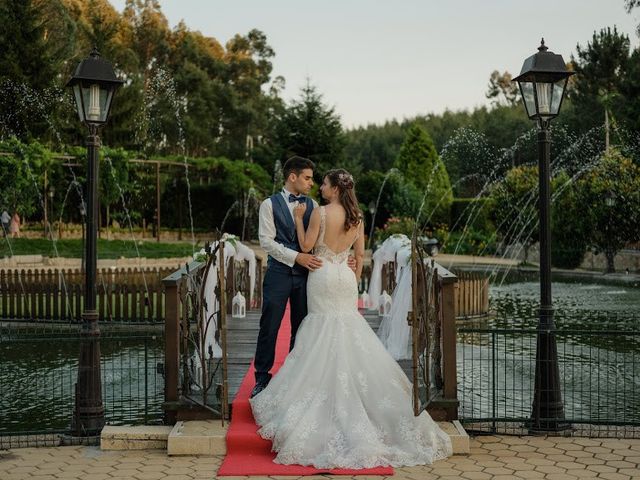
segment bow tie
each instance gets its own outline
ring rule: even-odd
[[[306,197],[301,195],[300,196],[296,196],[292,194],[290,194],[288,198],[289,202],[290,203],[295,202],[299,202],[301,203],[306,201]]]

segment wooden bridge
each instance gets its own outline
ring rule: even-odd
[[[208,263],[195,262],[163,279],[165,290],[165,408],[167,422],[216,417],[229,418],[229,407],[236,395],[254,356],[259,327],[261,304],[262,262],[258,262],[256,276],[255,291],[251,292],[249,286],[248,262],[230,262],[231,267],[225,271],[224,265],[217,265],[218,277],[217,296],[222,299],[221,308],[207,319],[201,314],[202,306],[198,301],[199,292],[203,290],[203,280],[217,255],[212,254]],[[400,366],[415,385],[414,402],[416,411],[426,408],[436,420],[451,420],[457,418],[456,337],[456,318],[460,303],[457,298],[457,276],[438,265],[421,259],[423,267],[414,268],[422,274],[416,278],[414,292],[414,312],[407,321],[412,328],[413,350],[412,358],[399,361]],[[201,332],[215,328],[215,336],[222,348],[222,359],[200,353],[206,350]],[[230,300],[239,290],[249,298],[246,318],[231,317]],[[377,332],[382,320],[377,311],[361,311],[372,329]],[[385,268],[384,279],[395,278],[394,263]]]

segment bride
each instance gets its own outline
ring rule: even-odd
[[[453,454],[450,439],[424,410],[417,418],[412,409],[412,386],[404,372],[386,350],[357,308],[358,291],[357,286],[362,271],[364,254],[364,228],[354,189],[354,178],[342,168],[328,171],[320,188],[321,194],[327,205],[313,209],[307,231],[301,223],[306,207],[303,203],[296,207],[294,214],[299,244],[303,252],[313,251],[323,260],[322,267],[309,273],[307,284],[308,312],[297,333],[295,345],[278,372],[263,391],[250,400],[260,436],[273,442],[272,450],[278,452],[274,462],[284,464],[312,465],[317,468],[370,468],[378,466],[408,466],[431,463]],[[348,267],[347,259],[353,246],[356,258],[356,273]]]

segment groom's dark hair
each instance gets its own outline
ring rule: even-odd
[[[286,181],[292,172],[299,176],[303,169],[308,169],[315,170],[315,164],[310,160],[306,158],[299,156],[295,155],[287,159],[283,167],[283,172],[284,180]]]

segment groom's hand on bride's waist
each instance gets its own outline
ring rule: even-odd
[[[318,257],[314,255],[307,253],[299,253],[296,258],[295,262],[311,271],[314,271],[322,266],[322,260]]]

